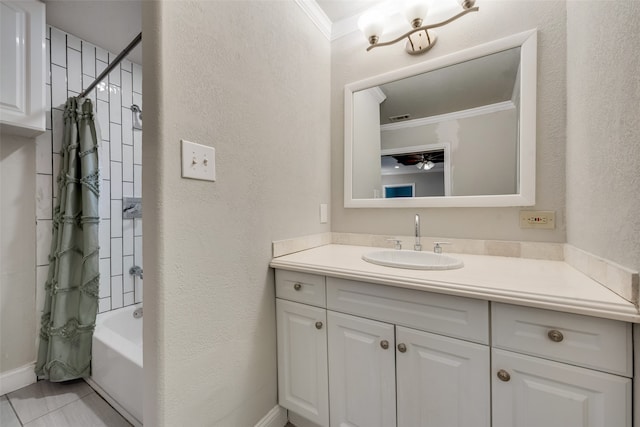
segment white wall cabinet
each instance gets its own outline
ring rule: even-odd
[[[484,301],[307,274],[277,270],[276,277],[280,405],[323,427],[632,427],[632,350],[631,327],[628,323],[559,312],[494,303]],[[318,320],[327,326],[321,331],[315,327]]]
[[[30,137],[37,136],[45,131],[45,47],[45,6],[42,2],[34,0],[24,0],[18,1],[0,0],[0,75],[0,132]]]

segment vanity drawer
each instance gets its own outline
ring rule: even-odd
[[[402,288],[327,277],[327,309],[392,323],[442,335],[469,340],[483,344],[489,344],[489,314],[487,301],[473,299]]]
[[[496,303],[492,303],[492,342],[493,347],[511,350],[630,377],[632,376],[632,355],[631,324],[624,322],[581,315]]]
[[[326,307],[325,277],[311,274],[277,269],[275,272],[276,281],[276,297],[289,300],[321,307]]]

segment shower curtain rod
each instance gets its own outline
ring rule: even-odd
[[[78,96],[80,97],[84,97],[94,89],[123,59],[139,44],[142,39],[142,33],[139,33],[121,53],[117,56],[97,78]]]

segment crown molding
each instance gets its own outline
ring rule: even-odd
[[[295,0],[295,3],[302,9],[321,32],[329,41],[333,40],[332,33],[332,24],[330,20],[324,12],[316,2],[315,0]]]
[[[427,125],[450,120],[456,120],[466,118],[502,111],[513,109],[515,108],[515,104],[510,100],[502,102],[488,105],[455,112],[418,119],[410,120],[382,125],[380,127],[381,131],[388,131]]]

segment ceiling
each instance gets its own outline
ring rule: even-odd
[[[141,6],[142,0],[42,0],[46,5],[47,24],[53,26],[114,53],[122,51],[141,30]],[[347,19],[364,11],[381,0],[316,0],[316,2],[333,23]],[[141,45],[129,54],[128,59],[142,65],[142,47]]]

